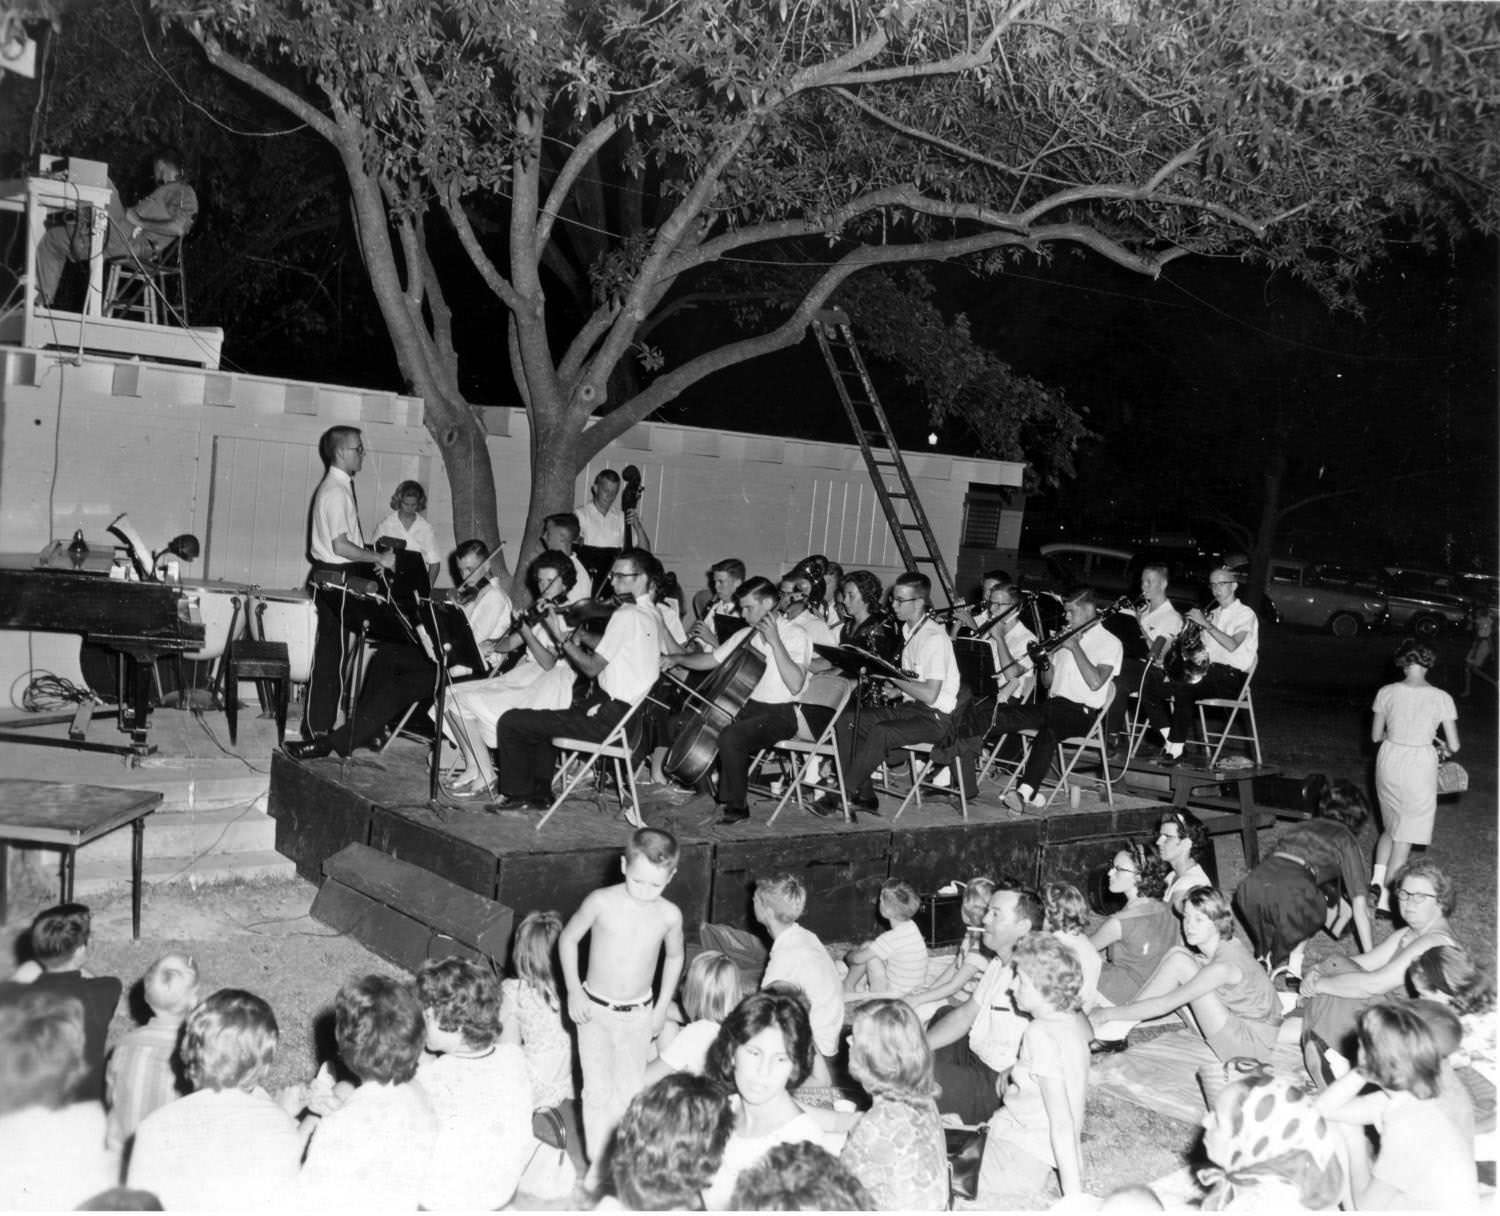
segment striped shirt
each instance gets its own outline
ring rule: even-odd
[[[900,994],[918,991],[924,986],[927,963],[927,949],[919,928],[913,920],[907,920],[879,935],[870,946],[874,955],[885,963],[887,977],[886,990]]]
[[[106,1073],[106,1099],[109,1111],[106,1138],[107,1148],[118,1149],[128,1142],[143,1119],[154,1111],[181,1096],[172,1062],[181,1026],[180,1021],[166,1021],[157,1015],[146,1025],[132,1030],[121,1039],[110,1056]]]

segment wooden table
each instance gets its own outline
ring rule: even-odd
[[[161,792],[28,780],[0,780],[0,923],[8,917],[7,865],[9,843],[22,843],[58,848],[63,852],[60,873],[61,902],[73,900],[75,863],[78,848],[129,823],[132,830],[132,934],[137,940],[140,935],[141,891],[144,821],[164,799]]]
[[[1211,835],[1240,829],[1247,869],[1254,868],[1259,862],[1258,828],[1274,825],[1278,817],[1303,819],[1307,817],[1302,811],[1258,806],[1254,803],[1254,779],[1281,775],[1279,766],[1262,764],[1248,767],[1224,767],[1206,768],[1183,763],[1172,765],[1137,760],[1132,763],[1126,775],[1127,782],[1130,773],[1148,773],[1168,778],[1170,785],[1172,806],[1176,808],[1203,808],[1218,812],[1203,821]],[[1234,796],[1224,796],[1221,786],[1235,785]]]

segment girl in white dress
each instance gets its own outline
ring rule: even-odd
[[[1376,765],[1376,787],[1383,828],[1377,843],[1370,893],[1381,911],[1390,911],[1384,880],[1388,871],[1397,871],[1406,863],[1412,844],[1428,845],[1432,837],[1437,797],[1437,768],[1441,755],[1459,751],[1456,707],[1450,694],[1427,683],[1427,674],[1437,659],[1433,647],[1407,639],[1395,653],[1395,665],[1404,672],[1404,680],[1381,687],[1375,698],[1371,739],[1380,745]],[[1444,744],[1434,748],[1434,736],[1441,727]]]

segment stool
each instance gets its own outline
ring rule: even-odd
[[[278,746],[284,739],[291,680],[287,643],[249,640],[231,640],[224,650],[225,708],[231,747],[237,743],[238,682],[242,679],[255,680],[263,697],[269,696],[274,709]]]
[[[180,236],[161,248],[154,256],[138,260],[130,255],[108,261],[102,313],[107,317],[134,319],[153,325],[160,325],[165,321],[187,327],[185,279],[182,257],[182,240]]]

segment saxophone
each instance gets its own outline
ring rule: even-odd
[[[1207,648],[1203,641],[1204,627],[1192,622],[1186,622],[1165,653],[1162,660],[1163,671],[1169,681],[1176,683],[1196,684],[1202,680],[1210,664]]]

